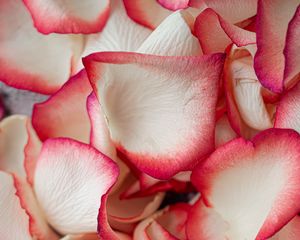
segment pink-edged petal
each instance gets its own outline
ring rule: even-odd
[[[276,234],[271,238],[269,239],[272,240],[298,240],[300,235],[300,216],[296,216]]]
[[[26,176],[24,165],[24,158],[25,160],[24,149],[28,140],[27,129],[26,131],[26,126],[28,119],[26,116],[17,115],[13,115],[2,120],[0,124],[0,169],[4,171],[14,173],[21,177],[25,178]]]
[[[138,240],[142,239],[145,240],[158,240],[163,239],[167,240],[176,239],[185,240],[186,238],[185,228],[185,224],[187,220],[188,213],[190,209],[190,205],[181,203],[179,204],[169,206],[158,212],[141,222],[137,226],[134,232],[133,239]]]
[[[105,116],[104,116],[99,102],[95,94],[91,93],[87,100],[87,109],[90,121],[91,126],[90,139],[90,144],[98,150],[116,162],[119,168],[119,173],[118,180],[111,191],[112,193],[119,188],[123,183],[128,174],[129,174],[130,170],[125,163],[121,161],[117,155],[117,151],[110,138],[110,134],[107,125],[105,121]]]
[[[213,9],[215,11],[225,19],[232,23],[236,23],[249,18],[255,15],[257,10],[257,0],[246,0],[242,1],[238,0],[204,0],[208,7]]]
[[[298,132],[300,132],[300,118],[299,114],[300,108],[300,84],[297,84],[294,88],[287,92],[281,99],[277,107],[275,121],[275,127],[280,128],[288,128],[293,129]]]
[[[156,193],[153,195],[145,197],[126,199],[121,199],[121,195],[125,189],[135,182],[135,178],[133,176],[129,175],[118,190],[108,196],[107,209],[108,219],[116,222],[125,223],[133,223],[138,221],[147,217],[157,210],[161,203],[164,197],[164,193]]]
[[[30,15],[22,1],[16,0],[9,1],[1,0],[0,3],[1,12],[0,17],[0,50],[1,54],[0,61],[1,68],[0,79],[7,84],[14,87],[33,91],[41,93],[48,94],[55,92],[69,77],[72,72],[75,62],[77,61],[76,52],[81,50],[81,41],[75,43],[72,36],[65,36],[52,34],[48,36],[42,35],[35,29]]]
[[[257,79],[253,66],[253,59],[249,56],[241,59],[233,60],[229,70],[231,73],[233,92],[237,106],[242,117],[246,124],[253,129],[262,130],[272,127],[272,123],[271,118],[268,112],[261,93],[261,89],[262,87],[260,83]]]
[[[213,148],[215,112],[218,92],[218,84],[224,58],[221,54],[199,57],[164,57],[130,53],[114,53],[110,52],[94,54],[84,59],[85,64],[90,80],[103,108],[104,113],[108,120],[108,125],[112,140],[120,152],[139,169],[151,176],[162,179],[167,179],[183,170],[188,170],[205,155],[209,153]]]
[[[249,45],[245,47],[239,48],[232,46],[227,51],[227,57],[224,68],[224,73],[223,77],[224,81],[226,100],[227,104],[228,118],[234,130],[240,135],[246,138],[250,138],[259,130],[263,130],[272,127],[273,123],[273,116],[264,100],[263,91],[264,89],[258,80],[253,68],[253,58],[252,58],[254,50]]]
[[[0,234],[2,239],[15,239],[30,240],[32,239],[31,235],[29,231],[29,219],[26,213],[20,204],[20,200],[16,194],[16,189],[14,186],[14,182],[13,177],[9,174],[0,171],[0,200],[1,198],[0,206]]]
[[[187,8],[189,7],[189,0],[181,0],[177,1],[169,0],[157,0],[164,8],[174,11]]]
[[[294,14],[298,5],[300,4],[300,0],[292,0],[287,3],[280,0],[259,0],[258,3],[256,29],[257,27],[257,45],[258,49],[255,58],[255,69],[258,77],[263,86],[271,90],[271,91],[279,93],[283,90],[283,83],[285,63],[285,59],[283,51],[285,46],[288,25]]]
[[[119,235],[117,232],[118,231],[113,230],[108,220],[107,209],[107,199],[109,194],[104,194],[101,199],[101,203],[98,216],[98,226],[97,228],[100,239],[101,239],[120,240]]]
[[[27,179],[28,183],[33,184],[33,177],[35,169],[36,160],[41,148],[41,143],[35,132],[32,127],[30,119],[28,117],[20,115],[13,115],[2,120],[0,124],[0,168],[5,171],[13,173],[19,176],[23,180]]]
[[[86,100],[92,89],[86,74],[85,70],[83,70],[73,77],[59,90],[43,103],[35,104],[32,117],[32,124],[41,140],[45,140],[49,138],[60,137],[70,137],[87,143],[89,142],[90,126],[88,115],[86,109]]]
[[[289,221],[299,213],[300,186],[298,182],[300,165],[300,135],[291,130],[274,129],[270,129],[262,132],[255,136],[251,141],[247,141],[241,138],[232,141],[218,148],[203,164],[196,167],[192,175],[192,181],[202,195],[204,203],[208,209],[207,217],[199,221],[198,227],[204,232],[209,228],[213,228],[216,221],[222,222],[222,226],[223,231],[219,232],[224,239],[244,239],[242,238],[262,240],[270,237],[278,231]],[[215,219],[213,222],[211,214],[213,214]],[[206,239],[217,239],[215,238],[203,238]]]
[[[136,22],[146,27],[151,29],[155,29],[166,17],[172,13],[172,11],[165,8],[161,6],[159,2],[154,0],[145,0],[137,1],[127,0],[123,0],[128,16],[134,20]]]
[[[87,34],[100,32],[104,26],[109,16],[109,9],[110,0],[87,0],[83,1],[79,0],[72,1],[54,0],[45,0],[41,1],[35,0],[23,0],[23,1],[29,10],[33,18],[35,27],[43,34],[56,33],[82,33]]]
[[[14,175],[14,185],[16,189],[16,194],[20,200],[20,204],[25,211],[29,218],[29,229],[30,233],[34,238],[44,240],[57,240],[59,237],[48,224],[46,220],[43,212],[39,206],[33,190],[29,184],[25,181],[20,178],[16,175]]]
[[[194,37],[192,33],[190,28],[193,23],[193,18],[188,12],[184,11],[178,11],[173,13],[164,20],[148,37],[138,49],[137,52],[151,54],[169,56],[202,55],[202,51],[196,37]]]
[[[86,232],[96,232],[97,226],[97,216],[101,197],[107,193],[116,180],[118,175],[118,169],[114,162],[90,146],[70,139],[58,138],[60,139],[48,139],[43,145],[36,167],[34,187],[37,198],[48,222],[59,232],[63,234],[74,234]]]
[[[85,56],[95,52],[108,51],[136,51],[151,32],[152,31],[136,23],[129,18],[126,13],[122,0],[115,0],[117,1],[112,1],[111,12],[110,16],[106,25],[102,32],[98,33],[99,34],[88,35],[87,38],[85,50],[82,56]]]
[[[232,128],[226,115],[225,113],[217,122],[216,124],[215,135],[215,146],[218,147],[237,137],[237,135],[235,131]]]
[[[231,43],[234,43],[238,46],[243,46],[255,43],[256,39],[255,33],[245,30],[230,23],[225,20],[221,17],[212,9],[208,8],[201,12],[197,18],[195,24],[194,30],[197,37],[201,45],[203,52],[207,54],[211,53],[220,52],[224,52],[225,48]]]
[[[296,53],[300,51],[300,44],[298,40],[300,37],[300,6],[298,6],[297,10],[293,18],[292,19],[289,24],[287,33],[286,38],[286,43],[284,51],[285,59],[284,79],[284,83],[285,87],[289,88],[293,83],[299,81],[300,63],[300,59],[299,54]]]
[[[217,213],[214,209],[206,207],[201,198],[195,202],[195,203],[189,212],[187,221],[186,226],[186,230],[187,236],[189,240],[198,240],[199,238],[202,240],[224,240],[229,239],[225,235],[229,227],[228,223],[222,219],[221,215]]]
[[[36,133],[32,127],[30,119],[27,119],[26,126],[27,136],[27,142],[24,148],[24,166],[28,183],[32,186],[34,182],[34,177],[37,159],[41,150],[42,144]]]

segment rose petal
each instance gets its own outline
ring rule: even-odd
[[[300,234],[300,217],[298,216],[296,216],[276,234],[269,240],[296,240],[299,238]]]
[[[36,168],[34,189],[38,200],[49,223],[58,231],[63,234],[74,234],[86,232],[95,232],[97,228],[97,216],[101,198],[116,181],[118,174],[117,166],[108,158],[90,146],[68,139],[50,139],[45,142],[38,160]]]
[[[59,36],[54,34],[47,36],[41,34],[34,28],[32,20],[27,10],[22,1],[16,0],[9,1],[1,0],[0,4],[1,8],[0,21],[0,39],[1,43],[0,48],[1,55],[0,60],[1,69],[0,74],[0,80],[13,87],[35,91],[40,93],[49,94],[55,92],[69,77],[76,62],[77,62],[76,53],[80,51],[82,42],[75,43],[73,37],[69,36]]]
[[[189,0],[180,0],[176,1],[168,0],[158,0],[158,1],[163,7],[172,11],[174,11],[187,8],[188,6],[189,8]]]
[[[87,100],[87,109],[90,121],[91,126],[90,139],[90,144],[98,150],[116,162],[119,168],[119,173],[118,180],[111,191],[111,193],[117,190],[123,183],[128,174],[129,174],[130,170],[125,163],[124,163],[118,158],[115,146],[113,144],[110,138],[108,129],[105,121],[105,117],[102,112],[100,104],[96,97],[95,93],[91,93]]]
[[[133,183],[135,182],[135,178],[133,176],[129,175],[118,190],[113,193],[109,195],[107,205],[107,211],[109,218],[119,222],[129,223],[136,222],[147,217],[153,213],[160,205],[164,197],[164,193],[160,193],[150,196],[141,198],[121,199],[120,198],[121,193],[126,189]]]
[[[275,121],[275,127],[280,128],[288,128],[293,129],[298,132],[300,132],[300,119],[299,115],[300,103],[300,84],[297,84],[294,88],[287,92],[281,99],[277,107]]]
[[[227,52],[227,57],[224,68],[224,81],[226,100],[227,102],[228,118],[234,130],[240,135],[246,138],[251,138],[259,130],[263,130],[272,127],[272,115],[268,110],[267,106],[264,101],[262,91],[262,87],[258,81],[252,65],[253,60],[252,59],[253,50],[249,48],[251,45],[241,48],[237,48],[233,46]]]
[[[29,218],[29,229],[30,233],[33,237],[37,239],[48,240],[56,240],[59,238],[57,234],[50,227],[47,222],[45,218],[44,214],[39,206],[32,188],[29,184],[20,178],[16,175],[14,175],[14,185],[16,189],[16,194],[19,198],[20,204],[25,211]]]
[[[28,137],[26,129],[26,124],[27,120],[28,120],[26,116],[16,115],[8,117],[1,121],[0,126],[0,168],[5,171],[15,173],[19,176],[25,178],[26,176],[24,165],[24,160],[25,156],[24,153],[24,149],[28,140]]]
[[[287,88],[295,82],[299,81],[300,63],[300,58],[298,54],[297,53],[300,49],[300,45],[298,40],[300,37],[300,6],[298,6],[297,10],[294,16],[290,22],[289,25],[286,37],[286,43],[284,51],[285,59],[284,79],[284,83]]]
[[[200,13],[195,22],[195,33],[201,45],[202,49],[205,54],[220,52],[224,52],[225,48],[231,43],[234,43],[238,46],[243,46],[255,43],[256,39],[255,33],[245,30],[234,25],[228,22],[221,17],[215,12],[209,8]]]
[[[0,216],[1,214],[0,223],[0,233],[2,239],[21,239],[28,240],[32,239],[29,230],[29,220],[27,215],[22,207],[21,207],[19,199],[16,195],[16,190],[14,186],[14,181],[12,176],[4,172],[0,171],[0,197],[1,201],[0,208]]]
[[[37,104],[34,107],[32,119],[32,124],[40,138],[43,141],[49,138],[62,137],[70,137],[87,143],[89,140],[90,126],[88,116],[86,109],[86,100],[92,89],[91,87],[85,71],[83,70],[73,77],[58,91],[47,100],[45,102]]]
[[[122,154],[134,164],[137,168],[151,176],[162,179],[167,179],[180,171],[188,170],[202,157],[210,152],[213,146],[213,132],[215,117],[215,108],[217,100],[217,87],[223,62],[223,55],[217,55],[189,58],[163,57],[129,53],[108,53],[93,54],[83,60],[95,92],[103,107],[104,112],[108,120],[110,133],[112,140]],[[185,146],[183,152],[181,146]],[[197,129],[196,132],[190,129]]]
[[[91,33],[95,33],[101,31],[105,24],[109,15],[109,7],[110,1],[108,0],[101,1],[95,0],[87,0],[83,1],[79,0],[74,1],[52,0],[37,1],[33,0],[23,0],[26,6],[29,10],[32,16],[35,26],[40,32],[44,34],[55,33],[82,33],[86,34]]]
[[[250,141],[246,141],[242,138],[234,140],[220,147],[206,160],[204,164],[198,166],[194,171],[192,175],[192,181],[200,192],[204,201],[205,205],[209,208],[204,217],[198,220],[198,227],[203,232],[210,232],[213,227],[218,225],[218,234],[224,238],[233,239],[265,239],[271,236],[278,231],[299,212],[300,187],[298,179],[300,164],[300,153],[299,149],[300,137],[297,133],[291,130],[270,129],[260,133]],[[192,239],[199,239],[201,233],[194,231]],[[204,239],[217,239],[208,237]],[[220,224],[214,224],[218,221]]]
[[[127,0],[123,0],[128,16],[134,20],[136,22],[146,27],[151,29],[155,29],[166,17],[172,13],[172,11],[162,7],[158,1],[150,0],[143,0],[137,1]]]
[[[225,114],[217,121],[216,125],[215,134],[215,146],[218,147],[233,139],[237,137],[237,135],[236,133],[231,127],[226,114]]]
[[[83,56],[86,56],[90,54],[95,52],[106,51],[136,51],[137,49],[151,32],[150,30],[146,28],[141,26],[133,21],[128,17],[124,8],[123,1],[119,0],[115,0],[117,1],[112,1],[111,12],[110,16],[106,25],[102,32],[95,34],[87,36],[86,48],[84,52]]]
[[[258,0],[257,19],[257,45],[258,49],[255,58],[255,69],[258,77],[263,86],[274,92],[279,93],[283,90],[283,83],[285,60],[283,52],[285,44],[288,25],[294,14],[298,5],[300,4],[300,0],[291,0],[287,5],[285,1],[278,0]]]
[[[154,214],[150,217],[139,223],[135,229],[133,239],[136,240],[144,239],[147,240],[160,240],[164,239],[168,240],[173,239],[186,239],[185,228],[185,224],[187,220],[188,213],[190,209],[190,205],[181,203],[182,204],[171,205],[160,211]]]
[[[249,18],[255,15],[257,10],[257,0],[246,0],[242,1],[236,0],[227,0],[223,1],[217,0],[204,0],[204,1],[210,9],[211,8],[225,19],[231,22],[232,23],[236,23]]]
[[[138,49],[137,52],[144,53],[167,56],[202,55],[202,51],[198,42],[191,32],[190,26],[192,25],[193,21],[193,17],[187,12],[181,11],[177,11],[166,18],[148,37]]]

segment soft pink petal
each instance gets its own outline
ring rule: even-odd
[[[286,43],[284,51],[285,59],[284,79],[284,83],[287,88],[288,88],[294,83],[298,81],[299,81],[300,63],[300,59],[299,54],[297,54],[300,50],[300,44],[298,40],[300,37],[300,6],[298,6],[297,10],[294,16],[290,22],[289,25],[286,38]]]
[[[35,0],[23,0],[30,12],[34,21],[35,26],[42,34],[57,33],[82,33],[86,34],[100,32],[104,26],[109,16],[110,5],[110,0],[87,0],[83,1],[79,0],[72,1],[54,0],[45,0],[41,1]]]
[[[7,84],[14,87],[33,91],[41,93],[48,94],[55,92],[70,76],[73,72],[78,60],[78,54],[81,50],[82,46],[82,41],[76,41],[74,36],[69,36],[52,34],[48,36],[42,35],[34,28],[32,18],[21,0],[10,0],[12,1],[1,0],[0,3],[1,12],[0,17],[0,50],[1,54],[0,59],[0,64],[1,68],[0,75],[0,79]]]
[[[297,84],[296,86],[285,94],[284,94],[279,103],[277,107],[275,121],[275,127],[280,128],[288,128],[293,129],[298,132],[300,132],[300,115],[299,117],[300,109],[300,84]]]
[[[44,213],[49,223],[59,232],[63,234],[76,234],[86,232],[96,232],[97,228],[97,216],[101,197],[107,193],[116,180],[118,175],[118,169],[114,162],[90,146],[70,139],[57,138],[59,139],[50,139],[44,142],[42,150],[37,163],[35,176],[34,187],[37,198]]]
[[[20,200],[16,194],[16,189],[14,186],[14,182],[13,177],[9,174],[0,171],[0,200],[1,198],[0,207],[0,234],[2,239],[14,239],[31,240],[32,238],[29,229],[29,219],[26,213],[20,204]]]
[[[251,141],[247,141],[241,138],[232,141],[218,148],[204,163],[196,167],[192,175],[192,181],[200,192],[204,202],[209,211],[205,213],[206,217],[200,216],[198,220],[198,227],[204,233],[209,232],[217,226],[214,222],[219,222],[218,229],[224,229],[218,232],[220,235],[219,239],[240,239],[244,238],[260,240],[266,239],[274,234],[278,231],[289,221],[299,213],[300,186],[298,182],[300,165],[300,135],[291,130],[270,129],[262,132],[255,136]],[[200,235],[195,230],[195,234],[192,239],[199,239]],[[205,239],[215,239],[217,238],[207,237]]]
[[[283,83],[285,63],[285,57],[283,52],[286,42],[287,31],[289,23],[295,13],[297,7],[300,3],[300,0],[290,0],[288,3],[280,0],[259,0],[258,3],[256,29],[257,27],[257,45],[258,49],[255,58],[255,69],[258,77],[263,86],[274,92],[278,93],[283,90]]]
[[[34,107],[32,118],[32,124],[40,138],[43,141],[49,138],[60,137],[69,137],[88,143],[89,141],[90,125],[86,108],[86,100],[92,89],[91,87],[85,71],[83,70],[73,77],[45,102],[37,104]]]
[[[139,169],[151,176],[166,180],[180,171],[188,170],[205,155],[211,151],[213,146],[213,132],[215,117],[215,110],[218,94],[217,89],[223,62],[223,55],[215,55],[199,57],[165,57],[128,53],[96,53],[83,60],[91,82],[108,120],[111,138],[118,150]],[[162,168],[164,164],[168,168]],[[192,132],[191,129],[198,129]],[[192,140],[192,144],[187,142]]]
[[[226,21],[210,8],[208,8],[199,14],[196,20],[194,30],[197,37],[201,45],[203,52],[207,54],[212,53],[220,52],[224,52],[225,49],[229,44],[234,43],[238,46],[243,46],[255,43],[256,41],[255,33],[245,30],[234,25]]]

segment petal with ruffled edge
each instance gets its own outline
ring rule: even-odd
[[[283,52],[286,42],[286,38],[288,26],[289,23],[295,13],[297,7],[300,3],[300,0],[291,0],[287,3],[280,0],[259,0],[258,2],[256,31],[257,35],[257,52],[255,58],[255,69],[258,77],[263,86],[274,92],[279,93],[283,90],[283,80],[284,76],[285,60]]]
[[[1,68],[0,75],[0,80],[13,87],[29,90],[45,94],[49,94],[54,92],[59,89],[62,84],[68,79],[75,69],[78,60],[77,57],[81,50],[82,46],[82,42],[73,36],[58,35],[54,34],[46,36],[38,32],[34,27],[31,17],[22,1],[18,0],[7,1],[1,0],[0,3],[1,12],[0,17],[0,53],[1,51],[0,64]]]
[[[286,43],[284,51],[285,59],[284,80],[284,84],[286,88],[288,88],[296,82],[300,81],[300,74],[299,76],[300,68],[300,59],[299,54],[297,54],[300,50],[300,44],[298,40],[300,37],[300,6],[298,6],[297,10],[292,20],[290,21],[287,33],[286,39]]]
[[[90,125],[88,115],[86,109],[86,100],[92,89],[86,74],[85,70],[83,70],[73,77],[66,83],[54,94],[44,102],[34,105],[32,120],[32,124],[41,140],[43,141],[49,138],[62,137],[69,137],[87,143],[89,142]]]
[[[135,229],[133,237],[134,240],[171,240],[180,239],[182,240],[186,239],[185,226],[186,220],[187,222],[188,213],[191,207],[189,204],[179,203],[180,204],[171,205],[156,213],[139,223]]]
[[[95,92],[102,105],[104,113],[107,118],[111,138],[118,150],[138,168],[150,176],[166,180],[180,171],[188,170],[205,155],[212,151],[214,143],[214,131],[215,113],[218,91],[218,84],[224,58],[222,54],[199,57],[166,57],[154,56],[131,53],[115,53],[110,52],[94,54],[84,59],[84,63]]]
[[[196,19],[194,30],[197,37],[201,45],[202,49],[205,54],[220,52],[224,52],[225,48],[230,44],[233,43],[239,46],[243,46],[255,43],[256,39],[255,33],[243,29],[228,22],[221,17],[215,12],[209,8],[202,11]]]
[[[298,132],[300,133],[300,114],[299,116],[300,110],[300,84],[297,84],[296,86],[285,94],[284,94],[279,103],[277,107],[275,121],[275,127],[280,128],[288,128],[293,129]]]
[[[193,183],[200,192],[202,196],[204,204],[199,205],[200,210],[190,211],[193,213],[198,211],[198,217],[194,218],[194,225],[189,234],[191,240],[196,239],[203,236],[203,239],[242,239],[244,238],[261,240],[270,237],[278,231],[289,221],[298,214],[300,209],[299,205],[300,193],[299,177],[300,161],[300,138],[299,134],[292,130],[270,129],[262,132],[255,136],[251,141],[247,141],[241,138],[232,141],[220,147],[202,164],[195,168],[191,178]],[[214,238],[207,233],[219,234],[218,238]],[[214,233],[214,229],[221,229]],[[195,219],[199,219],[196,225]]]
[[[0,197],[1,201],[0,208],[0,216],[1,214],[0,222],[0,233],[2,239],[17,239],[28,240],[32,239],[29,229],[29,219],[24,210],[21,206],[19,198],[16,195],[16,189],[14,186],[14,182],[13,177],[9,174],[0,171]]]
[[[257,0],[246,0],[242,1],[238,0],[222,0],[224,1],[216,0],[204,0],[204,1],[210,9],[211,8],[224,18],[230,22],[233,23],[237,23],[249,18],[255,15],[257,10]]]
[[[136,23],[129,18],[126,13],[122,0],[114,0],[111,4],[111,13],[107,23],[103,31],[97,34],[87,35],[86,47],[83,56],[86,56],[92,53],[104,51],[136,51],[151,32],[152,31]]]
[[[110,0],[87,0],[83,1],[79,0],[72,1],[54,0],[35,1],[37,0],[23,0],[30,12],[34,21],[35,26],[40,32],[44,34],[55,33],[81,33],[85,34],[94,33],[100,32],[104,26],[109,16],[109,9]]]
[[[90,146],[70,139],[59,138],[57,139],[48,139],[43,145],[42,150],[37,163],[35,175],[34,187],[37,198],[44,213],[49,223],[59,232],[63,234],[75,234],[85,232],[96,232],[97,228],[97,216],[101,198],[111,187],[116,181],[118,174],[118,168],[114,162]]]

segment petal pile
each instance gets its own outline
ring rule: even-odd
[[[146,0],[30,0],[0,0],[0,239],[7,240],[273,240],[300,240],[300,42],[300,0]]]

